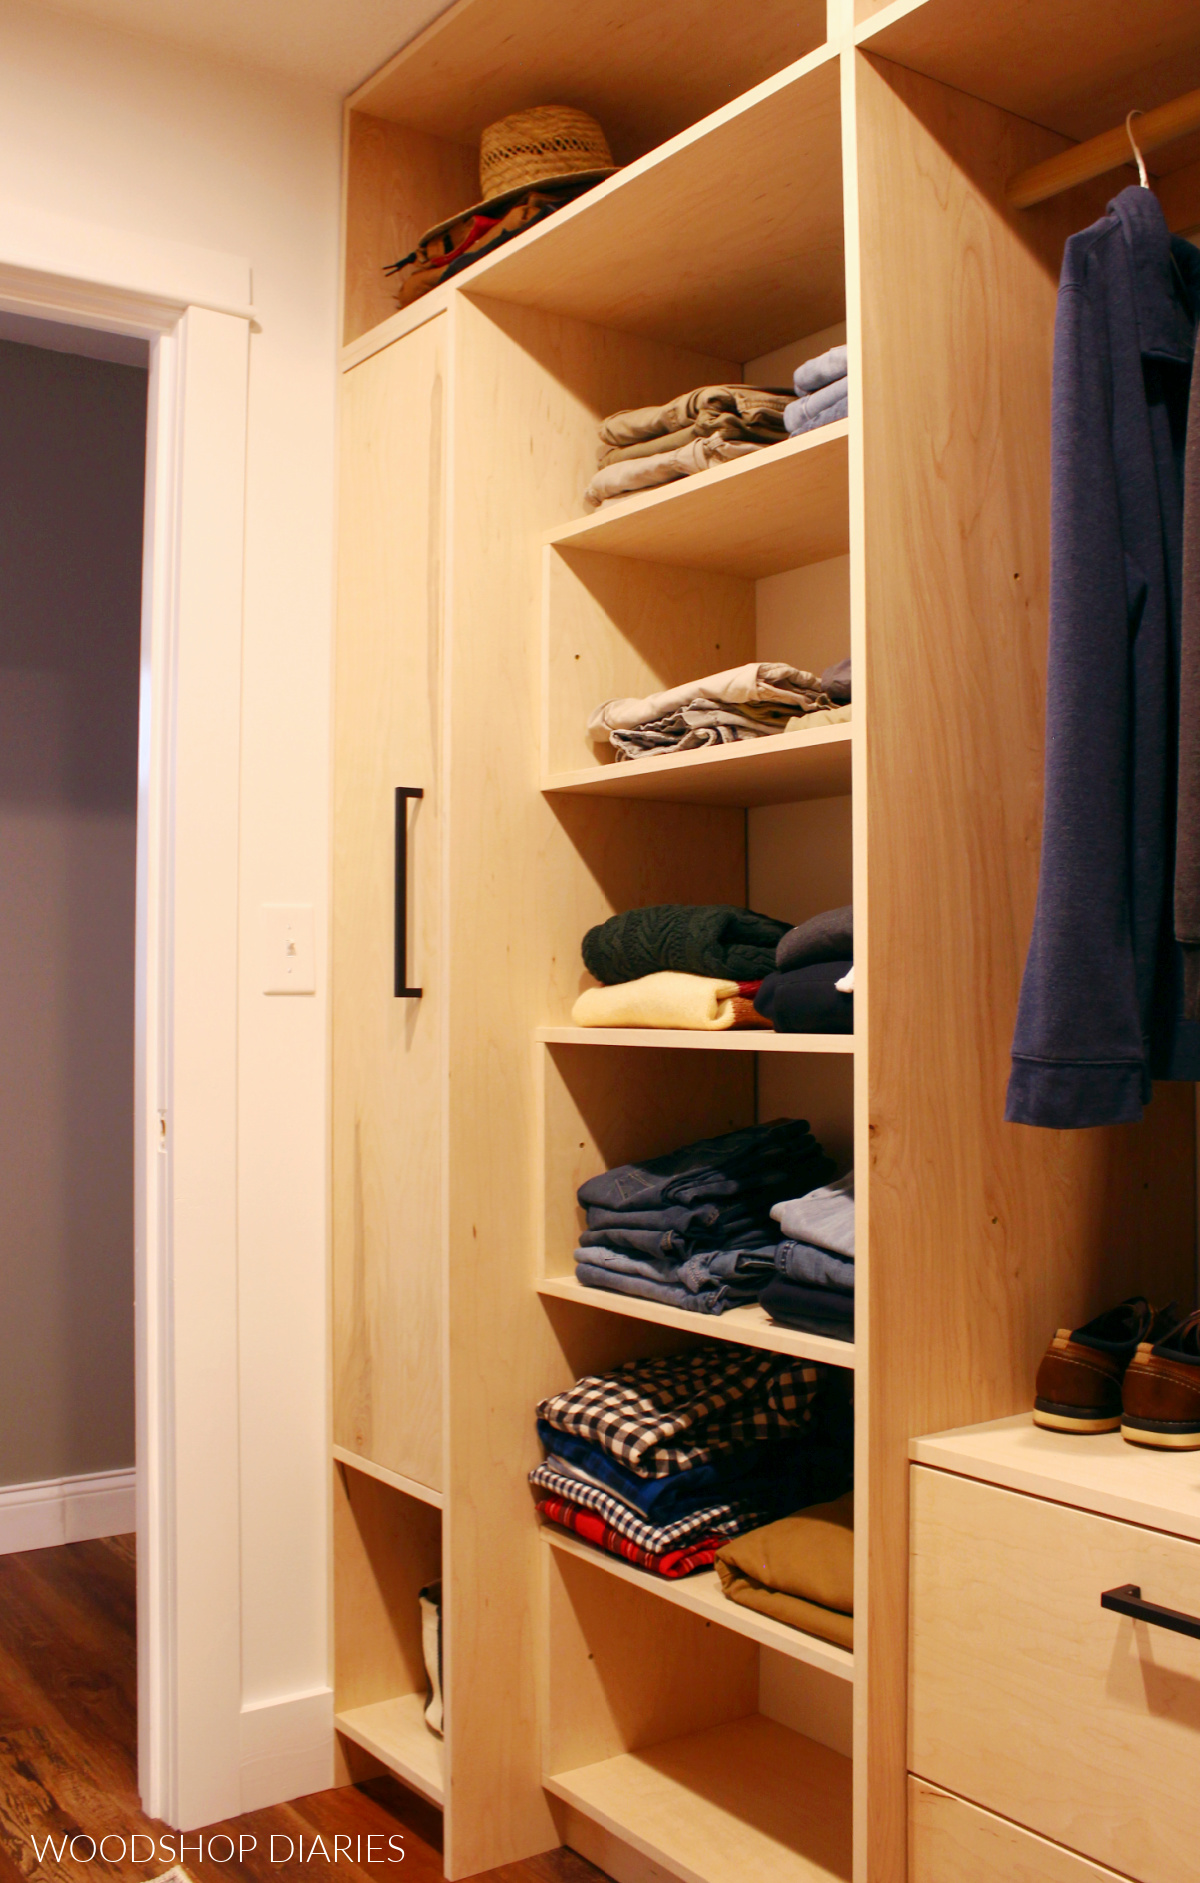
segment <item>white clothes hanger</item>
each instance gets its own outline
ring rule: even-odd
[[[1151,186],[1142,152],[1134,136],[1132,125],[1132,118],[1143,115],[1139,109],[1135,108],[1130,110],[1125,119],[1125,130],[1137,164],[1140,187],[1150,190]]]

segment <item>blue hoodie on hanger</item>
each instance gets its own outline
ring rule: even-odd
[[[1172,904],[1177,749],[1183,446],[1200,289],[1200,250],[1171,235],[1153,192],[1135,185],[1117,195],[1104,217],[1066,243],[1057,307],[1053,394],[1050,618],[1044,825],[1037,907],[1018,1008],[1006,1119],[1058,1129],[1137,1121],[1150,1095],[1152,1078],[1200,1079],[1200,1024],[1182,1022],[1182,958],[1173,937]]]

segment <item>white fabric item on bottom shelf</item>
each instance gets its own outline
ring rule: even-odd
[[[422,1651],[426,1670],[429,1694],[424,1711],[425,1722],[438,1737],[443,1737],[442,1662],[441,1633],[441,1585],[440,1581],[421,1590],[418,1597],[421,1617]]]

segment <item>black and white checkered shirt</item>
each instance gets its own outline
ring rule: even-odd
[[[820,1375],[818,1365],[771,1353],[710,1342],[681,1354],[631,1361],[609,1376],[586,1376],[566,1391],[542,1402],[537,1413],[553,1426],[603,1446],[616,1459],[646,1479],[664,1478],[756,1444],[794,1435],[807,1424]]]

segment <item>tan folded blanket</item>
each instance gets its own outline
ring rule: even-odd
[[[586,990],[577,998],[572,1013],[572,1024],[587,1027],[643,1027],[692,1030],[727,1030],[737,1025],[762,1024],[751,1002],[739,995],[739,985],[736,981],[663,971],[631,981]]]
[[[716,1566],[726,1596],[739,1604],[849,1649],[853,1647],[853,1492],[832,1502],[810,1508],[728,1541],[717,1553]]]
[[[643,489],[657,487],[700,472],[764,448],[762,443],[729,441],[719,437],[701,436],[675,449],[609,464],[598,470],[585,490],[584,499],[587,508],[595,508],[604,502]]]
[[[852,716],[852,706],[847,704],[818,710],[811,713],[790,718],[784,730],[791,731],[806,729],[813,729],[820,726],[849,722]]]
[[[782,411],[794,398],[794,393],[736,383],[701,387],[679,396],[663,406],[630,409],[608,416],[600,426],[601,448],[623,448],[650,438],[663,437],[687,427],[728,414],[740,422],[737,435],[767,443],[787,436]]]

